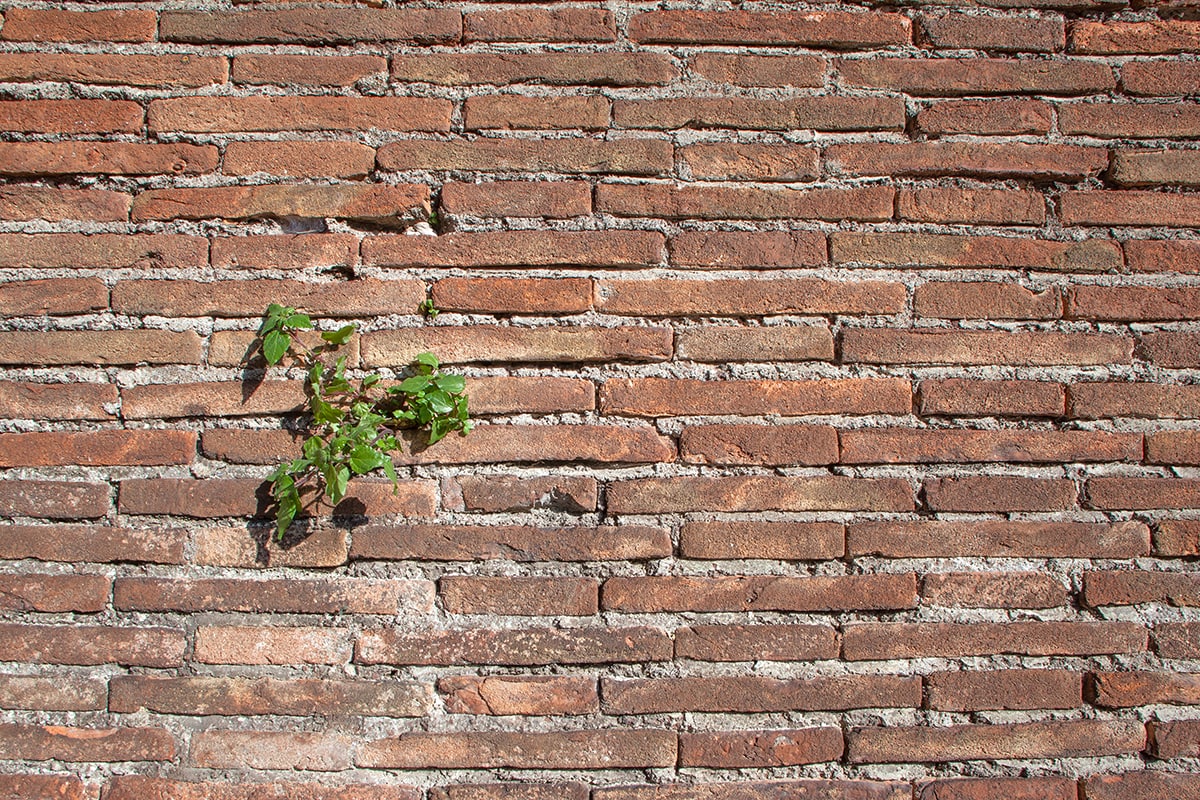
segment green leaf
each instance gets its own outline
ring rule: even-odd
[[[344,412],[318,398],[313,398],[313,412],[314,420],[322,424],[335,424],[341,422],[344,417]]]
[[[291,345],[291,336],[278,330],[271,330],[262,338],[262,353],[269,364],[274,365],[278,364]]]
[[[402,392],[412,394],[422,391],[430,384],[432,378],[422,375],[416,375],[408,378],[401,382],[397,388]]]
[[[327,483],[326,490],[333,504],[335,505],[345,498],[350,475],[350,471],[348,467],[344,466],[330,467],[330,473],[327,473],[326,478]]]
[[[416,357],[415,362],[420,365],[427,367],[431,370],[435,370],[439,368],[440,363],[436,356],[432,353],[428,352],[423,352]]]
[[[440,416],[449,414],[454,411],[454,404],[449,395],[442,391],[434,391],[426,394],[426,402],[433,413]]]
[[[322,332],[321,337],[324,341],[337,346],[341,346],[347,342],[357,329],[357,326],[353,324],[348,324],[334,331],[328,331]]]
[[[348,464],[355,474],[365,474],[383,465],[384,460],[388,460],[385,455],[366,445],[360,445],[352,451]]]
[[[465,377],[458,375],[439,375],[434,381],[438,388],[446,392],[454,394],[459,393],[465,390]]]
[[[378,374],[371,374],[363,379],[361,385],[363,390],[369,389],[378,383],[383,378]]]
[[[433,418],[430,423],[430,428],[429,443],[434,444],[443,438],[448,433],[450,429],[447,421],[441,418]]]
[[[292,313],[287,316],[283,323],[284,326],[300,329],[311,329],[313,326],[310,316],[303,313]]]

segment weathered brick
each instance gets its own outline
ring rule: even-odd
[[[1181,623],[1161,623],[1155,626],[1153,633],[1154,649],[1162,658],[1169,659],[1177,658],[1192,659],[1200,656],[1200,627],[1196,623],[1185,622]]]
[[[1121,85],[1129,94],[1145,96],[1182,96],[1191,94],[1200,79],[1200,64],[1191,61],[1160,60],[1156,61],[1130,61],[1124,64],[1121,70]]]
[[[526,7],[497,11],[482,11],[466,12],[463,21],[463,42],[610,42],[616,40],[615,22],[611,10],[603,8],[535,8]]]
[[[1148,797],[1171,797],[1180,800],[1195,800],[1200,797],[1200,777],[1194,774],[1174,773],[1158,770],[1152,771],[1148,770],[1114,775],[1093,776],[1081,781],[1082,795],[1087,800],[1135,800]]]
[[[784,624],[766,625],[695,625],[676,629],[675,658],[705,661],[810,661],[836,658],[839,654],[838,634],[830,627],[818,625]]]
[[[352,179],[362,179],[372,172],[375,162],[375,150],[361,143],[340,141],[324,142],[290,142],[232,142],[227,145],[223,161],[222,172],[228,175],[252,175],[258,173],[296,177],[332,177]],[[350,192],[340,187],[341,194],[364,195],[375,194],[374,201],[379,202],[387,196],[370,192]],[[321,216],[310,213],[306,216]],[[294,192],[298,196],[305,196],[298,192]],[[310,192],[305,199],[312,198]]]
[[[597,481],[591,477],[568,475],[554,475],[527,477],[496,475],[477,475],[448,478],[442,483],[443,506],[451,510],[468,510],[488,513],[525,511],[537,508],[546,508],[577,513],[595,511],[598,499]]]
[[[431,98],[308,96],[258,96],[242,97],[196,96],[151,100],[148,114],[148,126],[152,133],[184,132],[201,133],[303,131],[365,131],[373,129],[407,131],[449,131],[451,107],[449,101]]]
[[[61,278],[27,281],[14,281],[0,284],[0,313],[10,317],[52,315],[72,315],[107,310],[109,289],[101,282],[95,279],[77,278]]]
[[[92,134],[99,133],[140,133],[144,114],[142,106],[132,101],[112,100],[17,100],[13,101],[0,101],[0,130],[33,133]]]
[[[706,782],[702,784],[662,784],[609,787],[597,787],[594,791],[594,800],[749,800],[786,800],[790,798],[819,797],[834,800],[908,800],[912,792],[908,782],[893,782],[837,779],[810,779],[802,780],[768,781]]]
[[[581,231],[575,232],[543,231],[500,231],[494,232],[449,234],[436,237],[404,236],[369,236],[362,242],[363,261],[372,266],[395,267],[520,267],[524,269],[549,266],[617,268],[656,265],[662,262],[664,237],[655,231]]]
[[[438,682],[438,691],[443,695],[448,713],[486,715],[522,715],[551,716],[592,714],[600,711],[596,679],[588,677],[564,676],[513,676],[495,675],[482,677],[472,676],[460,676],[441,678]]]
[[[324,45],[364,42],[392,42],[410,44],[457,43],[461,34],[461,15],[457,10],[443,9],[321,8],[311,7],[227,12],[164,11],[159,24],[160,37],[165,41],[244,44],[285,43]]]
[[[694,55],[689,64],[694,73],[714,82],[750,87],[788,86],[802,88],[818,88],[823,86],[827,65],[825,59],[809,55],[749,55],[705,52]]]
[[[1121,270],[1123,262],[1120,246],[1113,241],[1098,239],[1064,242],[1012,237],[941,234],[877,232],[873,233],[834,232],[830,237],[834,264],[859,263],[871,265],[910,265],[928,267],[978,267],[1040,269],[1062,272],[1096,272]]]
[[[169,761],[175,757],[175,739],[168,731],[158,728],[92,728],[30,725],[17,723],[0,724],[0,758],[11,760],[85,762]]]
[[[114,608],[121,610],[202,612],[207,611],[235,611],[253,613],[378,614],[416,614],[429,611],[433,608],[434,586],[432,581],[367,579],[306,580],[290,579],[252,580],[212,578],[184,579],[130,578],[116,579],[113,595]]]
[[[602,602],[604,609],[637,613],[745,611],[792,611],[879,610],[915,607],[917,600],[916,575],[909,573],[844,576],[786,577],[771,576],[673,577],[609,578],[604,584]]]
[[[356,266],[358,259],[359,239],[354,234],[309,234],[223,237],[214,238],[211,243],[211,263],[213,267],[227,269],[303,269],[311,267]]]
[[[1102,671],[1091,673],[1089,681],[1089,701],[1096,705],[1108,708],[1126,708],[1157,704],[1195,705],[1200,699],[1200,675],[1191,673],[1127,672]]]
[[[198,87],[224,83],[228,75],[228,63],[226,58],[173,53],[151,54],[92,54],[29,52],[0,54],[0,79],[15,82],[41,82],[46,81],[153,88],[168,87]]]
[[[1145,603],[1155,603],[1186,607],[1200,605],[1200,577],[1194,574],[1137,570],[1113,570],[1109,571],[1091,571],[1084,573],[1082,600],[1087,606],[1096,607],[1118,605],[1133,605]]]
[[[477,84],[504,85],[517,83],[606,85],[619,86],[654,86],[668,83],[679,76],[679,70],[666,53],[582,53],[560,52],[524,53],[506,52],[502,53],[438,53],[415,55],[396,55],[391,58],[391,75],[394,80],[408,82],[421,82],[452,86]]]
[[[1137,348],[1137,353],[1139,357],[1159,366],[1167,368],[1185,368],[1200,364],[1200,335],[1194,333],[1170,331],[1146,333],[1140,337]],[[1186,387],[1171,387],[1177,389],[1186,389]]]
[[[0,266],[14,268],[74,269],[81,268],[143,269],[166,268],[201,268],[208,260],[207,240],[201,237],[168,234],[164,235],[142,234],[52,234],[0,234]]]
[[[438,592],[443,608],[449,614],[478,614],[532,616],[588,616],[598,613],[599,582],[594,578],[554,577],[501,577],[445,576],[438,580]]]
[[[921,594],[922,604],[951,608],[1049,608],[1065,606],[1068,600],[1067,591],[1060,580],[1050,575],[1036,572],[930,573],[922,579]]]
[[[914,309],[918,316],[953,319],[1056,319],[1062,314],[1062,301],[1057,287],[1048,287],[1041,290],[1028,289],[1016,283],[984,282],[929,282],[917,286],[914,295]]]
[[[577,782],[538,783],[523,782],[518,783],[458,784],[430,788],[428,794],[429,800],[588,800],[590,796],[590,786]]]
[[[1080,720],[1060,722],[1038,722],[1003,725],[990,724],[958,725],[937,728],[923,727],[856,728],[847,735],[847,758],[852,763],[942,762],[987,759],[1019,759],[1083,757],[1136,754],[1145,746],[1145,731],[1142,723],[1135,721]]]
[[[800,679],[781,679],[755,676],[634,679],[606,678],[602,680],[603,709],[609,714],[648,714],[686,711],[709,712],[833,711],[860,708],[916,708],[921,702],[920,678],[885,675],[845,675]]]
[[[898,198],[897,209],[899,218],[916,221],[940,223],[1042,225],[1045,221],[1045,201],[1040,193],[1024,190],[959,188],[955,187],[930,187],[900,190]]]
[[[109,512],[109,484],[83,481],[23,480],[0,481],[0,516],[27,516],[51,519],[86,519],[103,517]]]
[[[1200,431],[1163,431],[1147,435],[1145,459],[1148,463],[1173,464],[1200,464]]]
[[[825,150],[826,171],[835,176],[901,176],[926,177],[954,175],[987,178],[1028,178],[1044,180],[1076,181],[1096,176],[1108,167],[1108,153],[1101,148],[1051,144],[997,143],[967,141],[902,143],[835,144]]]
[[[0,142],[0,175],[37,176],[110,175],[186,175],[207,173],[216,169],[219,157],[217,148],[210,145],[75,141],[71,142]],[[58,234],[59,237],[79,238],[77,234]]]
[[[675,330],[675,347],[677,359],[718,363],[742,361],[832,361],[835,355],[833,336],[829,328],[819,325],[797,326],[772,326],[758,327],[709,326]]]
[[[681,766],[727,768],[775,767],[838,761],[843,753],[842,730],[836,726],[787,730],[735,731],[680,733],[679,762]]]
[[[652,184],[602,184],[597,187],[595,202],[597,210],[618,216],[678,219],[753,219],[760,220],[802,218],[807,219],[885,221],[892,218],[895,190],[882,186],[869,186],[852,188],[766,189],[756,187]]]
[[[835,428],[821,426],[700,425],[685,427],[680,439],[680,447],[683,460],[690,463],[711,464],[823,465],[838,462],[838,443]]]
[[[251,526],[200,527],[193,532],[194,553],[191,562],[204,566],[223,566],[249,568],[292,567],[337,567],[348,562],[349,542],[349,529],[338,526],[306,526],[304,530],[296,533],[288,532],[282,541],[276,541],[274,527],[265,525]]]
[[[796,416],[815,414],[908,414],[911,408],[911,391],[909,381],[894,379],[830,379],[819,381],[769,381],[765,380],[709,381],[660,378],[610,379],[601,386],[600,405],[603,413],[653,417],[734,414],[752,415],[765,414]]]
[[[564,629],[544,628],[499,630],[482,628],[411,633],[383,629],[364,631],[359,637],[355,652],[355,662],[361,664],[446,665],[479,664],[521,666],[572,664],[634,663],[671,660],[672,642],[664,631],[647,627],[574,627]]]
[[[784,267],[821,266],[827,262],[825,235],[814,231],[775,231],[753,232],[718,231],[684,231],[668,240],[670,261],[675,266],[723,269],[728,268],[762,268],[767,269]]]
[[[1093,136],[1103,138],[1200,138],[1200,105],[1178,104],[1071,103],[1057,105],[1059,128],[1066,134]]]
[[[57,674],[50,676],[6,674],[0,677],[0,708],[18,710],[57,711],[99,711],[107,708],[108,686],[103,679],[92,679],[72,674]],[[4,785],[0,782],[0,797],[5,790]]]
[[[1030,331],[979,331],[956,329],[907,329],[846,328],[842,333],[842,359],[845,363],[980,365],[1006,364],[1029,366],[1068,364],[1083,365],[1128,364],[1132,362],[1133,340],[1119,335]]]
[[[1017,622],[1007,623],[974,622],[970,623],[866,623],[846,625],[843,635],[843,658],[850,661],[916,658],[1011,654],[1035,656],[1140,653],[1146,649],[1147,633],[1142,624],[1127,622]]]
[[[190,762],[198,767],[217,769],[256,769],[312,771],[329,772],[348,769],[351,765],[352,739],[348,736],[323,733],[240,731],[210,729],[198,732],[191,738]]]
[[[1141,434],[1110,433],[1087,431],[1023,431],[886,428],[876,429],[845,430],[840,433],[842,463],[963,463],[992,461],[1046,463],[1100,461],[1141,461],[1143,449]]]
[[[592,209],[592,187],[583,181],[491,181],[484,183],[450,182],[442,186],[440,207],[442,212],[453,215],[489,217],[530,217],[563,218],[590,214]]]
[[[645,12],[634,16],[629,23],[629,37],[638,43],[679,44],[785,45],[839,49],[859,49],[908,44],[911,40],[911,24],[908,18],[896,13],[859,13],[847,11],[815,12],[772,12],[671,10]]]
[[[529,97],[518,95],[480,95],[467,98],[464,104],[464,129],[469,130],[496,129],[521,130],[567,129],[602,130],[609,126],[610,102],[607,98],[595,95],[573,95],[562,97]]]
[[[119,713],[135,713],[142,709],[160,713],[193,716],[209,716],[282,715],[307,716],[316,708],[329,709],[337,714],[397,717],[421,716],[429,710],[432,702],[431,688],[424,684],[402,681],[375,682],[362,680],[348,681],[307,679],[281,680],[270,678],[182,677],[155,677],[139,675],[118,675],[111,678],[108,710]]]
[[[1065,414],[1065,386],[1050,382],[1015,380],[979,380],[950,378],[941,380],[922,380],[919,385],[919,413],[923,415],[976,416],[1004,416],[1059,417]]]
[[[1165,288],[1133,286],[1079,286],[1070,288],[1067,294],[1067,315],[1073,318],[1094,320],[1119,321],[1183,320],[1200,318],[1200,290],[1189,287],[1177,287]]]
[[[253,330],[215,330],[210,337],[207,358],[209,366],[220,366],[259,369],[268,367],[258,344],[258,338]],[[361,365],[360,352],[360,337],[352,335],[348,343],[340,348],[336,357],[346,356],[348,368],[355,368]],[[321,342],[320,334],[316,330],[301,332],[297,337],[300,343],[311,349]],[[333,354],[326,354],[327,362],[335,361]],[[303,391],[303,386],[292,383],[293,389]],[[247,389],[252,387],[242,386],[244,395]],[[222,382],[214,385],[225,388]]]
[[[598,310],[611,314],[631,316],[752,316],[786,314],[823,315],[882,315],[899,313],[906,306],[907,292],[903,284],[874,281],[841,282],[816,279],[787,279],[749,280],[744,278],[707,280],[680,280],[656,278],[637,280],[603,279],[597,282],[596,291]]]
[[[936,49],[972,49],[993,52],[999,51],[1022,52],[1060,52],[1065,46],[1065,28],[1063,18],[1057,15],[1029,16],[1007,16],[953,13],[937,16],[923,14],[920,18],[919,39]]]
[[[285,627],[275,625],[266,627],[240,626],[199,626],[195,633],[194,659],[200,663],[254,665],[345,664],[350,661],[352,650],[349,632],[341,628]]]
[[[388,59],[373,55],[323,56],[317,55],[289,55],[273,54],[237,54],[232,60],[231,78],[234,83],[244,84],[350,86],[362,79],[388,73]]]
[[[1195,720],[1179,720],[1167,722],[1152,721],[1148,725],[1148,740],[1147,753],[1159,759],[1186,758],[1195,758],[1200,752],[1200,724]],[[1170,793],[1162,796],[1179,797],[1184,800],[1200,795],[1183,793],[1187,791],[1200,793],[1200,779],[1189,787],[1179,786],[1167,788]]]
[[[1159,521],[1153,533],[1153,552],[1159,556],[1191,556],[1200,555],[1200,520],[1173,519]]]
[[[266,516],[271,503],[268,484],[257,478],[219,478],[204,480],[161,478],[126,479],[120,483],[119,506],[122,513],[182,516],[196,518]],[[345,500],[333,509],[333,515],[394,514],[419,517],[433,516],[436,504],[435,487],[430,482],[402,481],[394,493],[391,482],[366,479],[351,480]],[[319,512],[329,513],[328,506],[321,506]]]
[[[1084,54],[1163,54],[1195,52],[1200,45],[1200,23],[1193,21],[1161,20],[1146,22],[1090,22],[1081,20],[1071,25],[1069,47],[1072,52]]]
[[[1195,418],[1200,416],[1200,387],[1188,385],[1174,385],[1146,383],[1093,382],[1072,384],[1068,389],[1068,408],[1071,416],[1082,419],[1097,419],[1109,417],[1183,418]]]
[[[15,7],[6,10],[0,39],[13,41],[56,42],[149,42],[155,38],[157,27],[156,13],[152,10],[133,9],[82,11],[70,11],[55,9],[34,9]]]
[[[670,142],[658,139],[633,139],[604,140],[588,138],[551,139],[503,138],[477,138],[469,140],[410,140],[383,145],[378,152],[377,159],[380,169],[401,171],[418,170],[452,170],[488,172],[549,172],[583,174],[595,173],[655,176],[669,173],[673,167],[673,148]]]
[[[0,188],[0,218],[16,221],[46,220],[53,221],[67,220],[124,221],[128,220],[131,201],[131,196],[119,192],[87,189],[67,189],[19,186]]]
[[[919,782],[914,788],[914,800],[1014,800],[1078,800],[1076,780],[1072,778],[1043,777],[1039,778],[982,778],[946,779]]]
[[[905,121],[904,108],[897,98],[869,97],[818,96],[778,100],[764,100],[741,97],[700,97],[633,100],[617,99],[613,107],[614,124],[620,128],[671,130],[686,128],[723,128],[768,130],[858,131],[898,131],[903,129]]]
[[[925,499],[930,508],[936,511],[993,512],[1055,510],[1067,510],[1075,507],[1077,496],[1075,483],[1071,479],[1038,478],[992,475],[954,478],[935,478],[926,480],[923,485]]]
[[[847,553],[854,555],[875,555],[900,558],[1006,557],[1131,558],[1150,553],[1150,533],[1145,523],[1132,521],[1107,523],[1061,522],[990,521],[854,522],[847,527]]]
[[[193,783],[135,775],[123,775],[110,778],[105,791],[105,800],[145,800],[150,797],[159,800],[261,800],[287,797],[291,800],[420,800],[423,792],[411,786],[385,784],[345,784],[333,786],[292,781],[271,784],[257,783],[220,783],[209,781]]]
[[[431,297],[436,307],[441,310],[501,314],[558,314],[581,313],[592,308],[592,280],[584,278],[451,278],[440,279],[434,284]]]
[[[542,528],[508,525],[439,525],[435,526],[365,526],[356,530],[351,549],[351,559],[459,561],[505,559],[519,562],[542,561],[584,561],[645,560],[669,556],[672,551],[669,533],[665,529],[630,525],[591,527]]]
[[[724,560],[745,559],[813,560],[841,557],[844,553],[844,531],[841,523],[813,522],[780,522],[749,521],[745,522],[686,522],[680,531],[680,555],[685,558]]]
[[[26,558],[49,562],[88,563],[124,562],[143,563],[180,564],[184,561],[185,530],[139,529],[101,526],[63,525],[52,526],[0,525],[0,558],[17,560]],[[100,517],[107,508],[107,486],[95,514]]]
[[[556,362],[662,361],[669,358],[672,351],[671,329],[643,327],[606,328],[595,327],[583,328],[548,327],[528,328],[477,325],[468,327],[444,327],[406,328],[365,334],[362,339],[362,355],[366,366],[400,366],[409,364],[422,352],[435,351],[445,363]]]
[[[409,733],[364,744],[359,750],[355,761],[358,766],[399,769],[509,768],[524,769],[598,769],[668,767],[676,763],[677,740],[674,732],[662,730],[607,729],[542,733],[496,732],[446,733]]]
[[[302,308],[313,316],[332,317],[361,317],[408,312],[414,314],[425,295],[424,283],[414,280],[377,280],[369,279],[329,283],[308,283],[280,280],[248,280],[205,282],[178,280],[119,281],[112,289],[112,303],[115,311],[132,315],[243,317],[259,317],[271,302]]]
[[[996,709],[1068,709],[1081,707],[1082,703],[1082,674],[1066,670],[1036,669],[1008,669],[991,671],[965,671],[932,673],[925,678],[926,705],[936,711],[969,712]]]
[[[0,575],[0,609],[11,611],[68,612],[97,613],[107,608],[111,585],[110,578],[98,575],[68,575],[25,573],[21,575]]]
[[[921,96],[1019,94],[1038,94],[1089,95],[1115,88],[1116,82],[1112,68],[1106,64],[1074,59],[975,59],[957,58],[935,59],[871,59],[841,59],[835,63],[842,82],[847,85],[891,89]]]
[[[679,149],[678,156],[686,166],[692,178],[698,180],[752,180],[796,182],[814,180],[819,176],[818,153],[814,150],[792,145],[774,145],[711,143],[686,146]]]
[[[151,384],[124,388],[122,392],[122,414],[127,419],[162,419],[186,417],[284,414],[298,412],[304,401],[303,388],[289,381],[262,381],[246,397],[245,386],[240,382],[229,381],[215,383]]]
[[[226,187],[150,190],[138,195],[133,202],[132,217],[135,221],[185,219],[221,219],[244,220],[286,217],[326,217],[384,224],[397,224],[402,220],[424,215],[428,209],[429,191],[427,186],[411,184],[389,185],[362,184],[350,185],[331,185]]]
[[[31,625],[8,624],[0,626],[0,653],[5,661],[45,664],[66,664],[88,666],[107,664],[161,668],[182,667],[185,645],[184,631],[170,628]]]
[[[608,493],[608,511],[617,514],[648,514],[697,511],[757,511],[772,510],[803,511],[864,510],[911,511],[913,506],[912,492],[907,482],[899,479],[859,479],[840,476],[816,477],[750,476],[713,477],[689,476],[672,478],[649,478],[625,480],[610,485]]]
[[[1113,182],[1121,186],[1144,186],[1167,185],[1200,186],[1200,153],[1193,151],[1129,151],[1121,150],[1114,153],[1109,173]],[[1153,244],[1169,244],[1164,241]],[[1137,243],[1142,245],[1151,243]]]
[[[195,455],[197,436],[193,431],[171,430],[116,430],[80,432],[45,432],[0,434],[0,467],[81,465],[86,466],[121,466],[190,464]]]

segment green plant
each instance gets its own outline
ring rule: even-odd
[[[358,327],[352,324],[320,333],[320,343],[309,349],[296,335],[315,328],[310,316],[296,309],[272,303],[268,308],[258,332],[258,348],[269,365],[279,365],[289,353],[306,372],[305,387],[311,413],[310,435],[303,442],[301,456],[278,466],[270,476],[272,496],[276,503],[276,536],[280,539],[304,506],[303,494],[312,494],[311,503],[325,497],[335,505],[344,498],[350,477],[382,469],[396,486],[398,482],[391,455],[401,449],[394,430],[414,427],[428,430],[428,442],[435,443],[454,430],[465,436],[471,430],[464,377],[439,373],[439,360],[431,353],[420,353],[413,364],[414,374],[388,389],[381,388],[382,375],[370,373],[357,381],[346,376],[347,357],[340,354],[330,365],[323,357],[347,343]]]
[[[440,312],[431,298],[427,298],[418,307],[421,313],[431,320],[436,318]]]

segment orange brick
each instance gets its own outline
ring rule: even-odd
[[[494,181],[483,183],[449,182],[442,186],[440,209],[447,214],[489,217],[532,217],[563,218],[589,214],[592,209],[592,187],[582,181],[555,182]]]
[[[297,177],[332,177],[358,179],[366,177],[374,169],[375,153],[374,148],[355,142],[230,142],[226,148],[222,171],[229,175],[249,175],[257,173]]]
[[[458,43],[461,33],[461,14],[456,10],[444,9],[321,8],[310,7],[262,10],[205,12],[197,11],[166,11],[161,15],[160,36],[164,41],[243,44],[262,43],[287,43],[325,45],[364,42],[392,42],[408,44]]]
[[[871,49],[882,46],[910,44],[911,40],[911,23],[905,16],[893,13],[859,13],[846,11],[757,13],[745,11],[708,11],[673,10],[647,12],[635,15],[629,22],[629,37],[638,43],[681,44],[785,45],[844,49]]]
[[[596,210],[620,216],[677,219],[750,219],[759,220],[790,219],[795,217],[834,220],[850,219],[883,222],[892,218],[895,192],[891,187],[875,186],[852,188],[778,189],[720,186],[648,184],[601,184],[596,191]]]
[[[0,219],[21,221],[40,220],[58,221],[65,220],[127,221],[132,197],[126,194],[112,191],[63,189],[20,186],[0,187]]]
[[[5,14],[4,25],[0,38],[11,41],[58,42],[149,42],[155,38],[157,23],[155,11],[136,9],[85,11],[69,11],[53,9],[30,9],[17,7],[8,9]]]
[[[235,55],[232,61],[232,79],[234,83],[244,84],[351,86],[360,80],[375,75],[385,75],[388,70],[387,59],[372,55],[322,56],[265,54]]]
[[[909,381],[896,379],[850,379],[815,381],[710,381],[658,378],[610,379],[601,386],[600,406],[603,413],[651,417],[736,414],[746,415],[777,414],[788,416],[803,416],[813,414],[907,414],[911,408],[911,391]]]
[[[151,88],[168,87],[198,87],[225,83],[229,71],[227,59],[220,57],[207,57],[194,54],[87,54],[30,52],[0,54],[0,80],[19,82],[36,82],[49,81]]]
[[[79,141],[75,142],[0,142],[0,174],[27,176],[58,175],[140,175],[199,174],[215,171],[219,158],[217,147],[209,145],[174,144],[151,144]]]
[[[385,97],[287,96],[215,97],[187,97],[151,100],[148,114],[149,129],[153,133],[179,132],[200,133],[300,131],[364,131],[373,129],[407,131],[449,131],[451,109],[449,101],[429,98]]]
[[[602,8],[532,8],[527,7],[500,11],[477,11],[465,13],[463,23],[463,42],[611,42],[616,40],[615,22],[611,10]]]
[[[17,100],[13,101],[0,101],[0,130],[33,133],[89,134],[96,133],[141,133],[144,111],[138,103],[118,100]]]
[[[414,55],[394,55],[391,60],[392,79],[408,82],[422,82],[449,86],[478,84],[499,85],[526,83],[561,85],[581,84],[588,85],[649,86],[665,84],[678,77],[679,71],[666,53],[573,53],[569,52],[519,53],[437,53]]]

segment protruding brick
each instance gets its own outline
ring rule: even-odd
[[[1153,61],[1130,61],[1125,63],[1121,70],[1122,87],[1130,94],[1145,96],[1182,96],[1192,94],[1194,88],[1200,80],[1200,65],[1192,61],[1180,61],[1172,59]]]
[[[1056,15],[1030,16],[1005,16],[953,13],[942,16],[921,15],[919,37],[935,49],[969,49],[989,51],[1034,52],[1060,52],[1065,46],[1065,30],[1063,18]]]
[[[1200,701],[1200,675],[1192,673],[1124,672],[1103,671],[1090,674],[1089,699],[1093,704],[1108,708],[1127,708],[1157,704],[1193,705]]]
[[[1148,724],[1148,741],[1147,752],[1154,757],[1160,759],[1185,758],[1195,758],[1200,752],[1200,723],[1195,720],[1179,720],[1162,722],[1153,721]],[[1200,795],[1200,781],[1196,781],[1191,787],[1178,786],[1165,790],[1171,792],[1169,796],[1182,798],[1188,800]],[[1186,794],[1187,790],[1194,793]]]
[[[1200,23],[1194,21],[1157,20],[1148,22],[1098,22],[1078,21],[1071,26],[1069,47],[1072,52],[1084,54],[1162,54],[1194,52],[1200,44]]]
[[[1193,151],[1116,151],[1110,172],[1113,182],[1121,186],[1146,186],[1167,185],[1200,186],[1200,153]],[[1169,242],[1160,242],[1155,244],[1169,244]]]
[[[484,677],[468,676],[442,678],[438,682],[438,690],[444,697],[447,709],[451,713],[490,715],[528,715],[547,716],[591,714],[600,711],[596,680],[588,677],[564,676],[509,676],[497,675]]]

